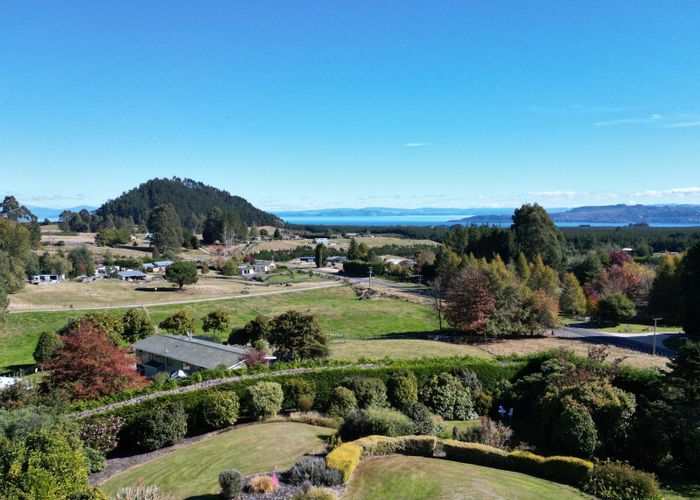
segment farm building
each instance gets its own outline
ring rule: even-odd
[[[315,257],[313,256],[301,256],[299,260],[303,263],[314,263],[315,261]]]
[[[148,276],[144,273],[140,271],[132,270],[128,270],[124,271],[117,272],[117,277],[122,280],[127,281],[140,281],[147,280]]]
[[[265,273],[276,270],[277,267],[274,261],[256,260],[253,266],[256,273]]]
[[[330,238],[314,238],[313,241],[314,244],[321,244],[328,245],[330,240],[328,239]]]
[[[65,279],[65,275],[45,274],[41,274],[35,275],[30,276],[29,282],[32,284],[54,284],[59,283]]]
[[[240,277],[241,276],[247,277],[255,275],[255,267],[252,265],[239,265],[238,268]]]
[[[147,263],[143,265],[144,269],[150,272],[154,272],[161,273],[165,272],[168,267],[174,263],[173,261],[167,260],[165,261],[156,261],[152,263]]]

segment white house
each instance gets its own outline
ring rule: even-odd
[[[60,282],[65,279],[65,275],[51,274],[40,274],[38,275],[34,275],[30,276],[29,282],[32,284],[38,284],[36,285],[45,284],[55,284]]]
[[[239,265],[238,268],[240,277],[241,276],[247,277],[254,276],[256,272],[254,265]]]
[[[321,244],[328,245],[330,240],[328,239],[330,238],[314,238],[313,241],[314,244]]]
[[[270,261],[256,260],[253,265],[255,273],[267,273],[276,270],[277,267],[274,261]]]
[[[415,261],[411,259],[405,258],[389,258],[384,261],[385,265],[393,264],[394,265],[409,266],[413,266],[415,263]]]

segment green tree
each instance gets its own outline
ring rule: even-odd
[[[462,265],[463,259],[454,251],[447,247],[443,247],[438,254],[436,260],[436,274],[440,279],[444,289],[449,284],[451,279],[457,275]]]
[[[163,204],[155,207],[151,213],[148,223],[149,230],[152,234],[151,242],[154,256],[176,256],[181,250],[183,238],[183,233],[180,219],[173,205],[169,204]]]
[[[197,274],[197,267],[194,262],[184,261],[178,261],[167,267],[165,275],[166,280],[170,282],[178,285],[181,290],[185,284],[192,284],[196,283],[198,279]]]
[[[682,324],[685,332],[690,335],[700,335],[700,242],[696,242],[685,254],[681,262],[681,270],[680,274],[682,305]]]
[[[188,310],[183,309],[164,319],[159,325],[159,328],[169,332],[184,335],[193,332],[196,328],[196,321]]]
[[[526,282],[529,280],[531,271],[529,264],[525,255],[523,252],[520,252],[517,259],[515,263],[515,271],[518,277],[521,281]]]
[[[62,336],[76,331],[82,327],[87,327],[91,329],[105,333],[115,345],[124,343],[124,325],[122,321],[116,314],[109,312],[95,312],[85,314],[81,316],[70,318],[65,326],[59,332]]]
[[[94,275],[95,265],[93,257],[90,251],[85,246],[81,246],[72,249],[68,254],[68,258],[71,262],[72,270],[72,276],[79,276],[83,275],[90,276]]]
[[[217,332],[222,332],[229,329],[232,318],[231,313],[221,308],[218,308],[205,315],[203,319],[203,329],[206,333],[210,331]]]
[[[678,324],[680,321],[682,310],[679,298],[679,290],[682,290],[680,271],[680,258],[666,253],[660,257],[656,268],[655,275],[649,297],[649,310],[653,316],[661,316],[668,324]]]
[[[25,268],[31,259],[31,244],[29,231],[21,224],[5,218],[0,217],[0,285],[4,290],[5,293],[10,294],[14,293],[22,288],[25,282]]]
[[[33,358],[38,364],[42,364],[48,361],[53,353],[63,345],[63,343],[59,335],[52,331],[44,331],[40,336],[33,354]]]
[[[281,411],[284,395],[280,383],[264,381],[248,387],[245,401],[250,415],[254,418],[262,420],[276,415]]]
[[[208,213],[205,222],[202,236],[205,244],[213,244],[218,241],[223,242],[223,230],[224,226],[223,213],[218,207],[213,207]]]
[[[562,291],[559,300],[559,307],[563,313],[574,315],[583,315],[586,311],[586,298],[577,278],[573,273],[565,273],[562,282]]]
[[[282,235],[279,228],[275,228],[275,230],[273,234],[273,239],[276,240],[280,240],[282,239]]]
[[[122,320],[123,326],[123,334],[124,338],[128,343],[132,344],[155,333],[155,328],[149,317],[147,315],[143,310],[135,308],[129,308],[126,312]]]
[[[282,357],[292,359],[317,359],[327,357],[329,353],[328,342],[328,337],[321,329],[313,314],[291,310],[274,318],[271,323],[268,339]]]
[[[233,345],[243,345],[252,344],[260,340],[268,340],[270,335],[272,326],[271,321],[269,318],[263,315],[258,315],[241,328],[235,329],[231,332],[228,340],[228,344]]]
[[[326,248],[321,242],[315,247],[315,264],[318,269],[325,266],[327,256],[325,252]]]
[[[513,223],[511,227],[515,235],[515,241],[520,251],[524,253],[530,261],[534,261],[535,257],[540,255],[546,265],[558,268],[563,264],[565,257],[564,249],[565,241],[563,235],[554,224],[544,208],[536,204],[525,204],[515,211],[513,217]]]
[[[540,255],[537,255],[535,259],[527,285],[532,291],[541,290],[550,295],[556,296],[559,283],[558,275],[554,269],[544,264],[543,260]]]
[[[607,321],[616,324],[633,317],[636,313],[634,303],[621,293],[614,292],[605,294],[602,299],[598,302],[598,313],[603,321]]]
[[[559,453],[576,456],[588,459],[592,457],[598,443],[596,426],[588,409],[571,398],[564,398],[562,404],[564,409],[556,420],[552,429],[552,438],[553,448]]]

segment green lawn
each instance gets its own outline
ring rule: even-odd
[[[233,315],[234,326],[241,326],[258,314],[271,315],[281,313],[289,309],[308,310],[316,314],[322,329],[331,334],[343,334],[348,338],[374,338],[399,333],[436,331],[437,324],[434,313],[431,308],[418,304],[387,298],[368,300],[358,300],[350,286],[231,300],[206,302],[169,306],[150,306],[146,308],[153,321],[157,323],[180,309],[188,309],[196,318],[200,318],[213,309],[219,307],[229,310]],[[56,330],[64,326],[70,317],[84,314],[89,311],[36,312],[9,314],[0,329],[0,372],[14,365],[31,364],[33,351],[40,333],[45,330]],[[124,309],[113,309],[114,313],[123,314]],[[226,339],[226,333],[219,340]]]
[[[362,462],[353,475],[346,494],[343,498],[348,500],[381,499],[421,500],[426,499],[455,499],[476,498],[481,499],[560,500],[586,497],[574,488],[530,476],[524,474],[433,458],[398,456],[370,458]]]
[[[464,431],[471,428],[475,428],[480,426],[480,420],[476,419],[477,420],[461,420],[449,421],[449,420],[438,422],[437,423],[442,426],[443,430],[438,433],[438,437],[445,439],[452,439],[453,429],[456,428],[461,431]]]
[[[412,359],[426,357],[447,357],[458,356],[493,357],[487,352],[475,346],[470,345],[419,339],[411,339],[396,338],[392,339],[350,339],[346,341],[336,341],[331,344],[331,359],[356,361],[362,358],[369,359],[382,359],[386,357],[397,359]]]
[[[233,468],[245,475],[277,469],[281,471],[290,467],[304,454],[316,452],[323,448],[325,437],[335,431],[326,428],[291,422],[278,422],[247,426],[214,436],[135,467],[109,479],[100,486],[107,495],[113,496],[120,487],[133,485],[140,481],[145,485],[157,485],[179,498],[214,495],[218,492],[218,473],[227,468]]]

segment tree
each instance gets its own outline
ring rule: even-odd
[[[666,253],[660,257],[656,268],[655,275],[649,297],[649,310],[653,316],[662,317],[669,324],[680,324],[682,309],[678,294],[682,289],[680,273],[680,257]]]
[[[44,331],[40,336],[33,354],[34,360],[39,364],[47,363],[51,357],[53,353],[64,344],[58,334],[52,331]]]
[[[0,218],[0,285],[4,290],[5,293],[10,294],[20,290],[24,285],[26,276],[25,273],[25,268],[31,258],[31,244],[29,232],[25,226],[17,222],[1,217]]]
[[[273,239],[276,240],[280,240],[282,239],[282,235],[279,228],[275,228],[275,230],[273,234]]]
[[[598,437],[595,423],[588,409],[574,400],[567,397],[562,402],[563,410],[556,420],[552,429],[552,443],[556,452],[568,455],[579,456],[588,459],[592,457],[598,443]]]
[[[484,334],[487,319],[494,310],[496,305],[487,274],[483,270],[470,265],[453,278],[448,285],[446,295],[445,316],[449,323],[456,329],[471,333]]]
[[[194,262],[184,261],[180,261],[172,264],[166,268],[165,277],[167,281],[177,284],[181,290],[185,284],[193,284],[197,282],[197,267]]]
[[[174,256],[178,254],[182,246],[183,236],[181,221],[173,205],[169,204],[164,204],[156,206],[149,217],[148,226],[149,230],[152,234],[151,245],[152,243],[154,256]]]
[[[315,264],[318,269],[325,266],[327,257],[325,253],[326,247],[320,242],[315,249]]]
[[[68,258],[71,262],[72,268],[72,275],[75,276],[82,276],[80,275],[90,276],[94,275],[95,265],[93,257],[89,250],[85,246],[81,246],[72,249],[68,254]]]
[[[140,309],[134,308],[129,308],[126,312],[122,320],[123,324],[123,337],[128,343],[132,344],[155,333],[155,327],[145,312]]]
[[[120,391],[140,388],[146,384],[146,380],[133,369],[136,360],[126,350],[118,348],[104,332],[95,329],[89,325],[80,325],[77,329],[63,336],[63,346],[55,351],[50,360],[42,365],[48,372],[44,385],[46,389],[54,391],[70,400],[90,400],[113,394]]]
[[[262,381],[248,387],[245,400],[246,405],[249,413],[252,417],[260,420],[274,416],[280,412],[284,398],[284,394],[281,385],[275,382]]]
[[[515,241],[520,251],[524,253],[531,262],[540,254],[545,264],[558,268],[563,264],[565,258],[564,249],[564,237],[554,224],[544,208],[536,204],[525,204],[515,211],[513,217],[513,223],[511,227],[515,235]]]
[[[429,378],[419,392],[419,400],[424,404],[434,413],[448,420],[462,420],[475,418],[470,391],[464,387],[457,377],[448,373],[440,373]]]
[[[290,359],[317,359],[327,357],[329,352],[328,343],[328,337],[321,329],[313,314],[309,312],[305,313],[291,310],[274,318],[271,323],[268,339],[282,357]]]
[[[459,271],[462,265],[462,258],[454,251],[447,247],[443,247],[438,254],[436,260],[436,273],[440,278],[444,289],[448,285],[450,281]]]
[[[549,266],[545,265],[541,256],[537,255],[531,270],[530,276],[527,282],[529,288],[534,291],[541,290],[550,295],[555,296],[557,292],[559,281],[556,271]]]
[[[541,333],[546,329],[555,327],[559,325],[558,317],[559,313],[558,301],[553,297],[540,289],[528,294],[527,295],[523,305],[523,318],[522,322],[523,326],[530,334]]]
[[[228,344],[233,345],[243,345],[252,344],[260,340],[268,340],[272,328],[271,321],[267,316],[259,315],[247,323],[244,327],[232,330],[228,340]]]
[[[635,306],[623,293],[613,292],[604,295],[598,303],[598,313],[601,320],[610,322],[616,324],[633,317],[636,313]]]
[[[696,242],[685,254],[681,262],[681,270],[680,274],[682,305],[682,324],[685,332],[690,335],[700,335],[700,242]]]
[[[250,230],[249,235],[252,238],[256,238],[261,236],[260,231],[258,227],[259,226],[253,225]]]
[[[159,324],[159,328],[172,333],[183,335],[193,332],[196,328],[196,322],[189,311],[183,309],[166,318]]]
[[[202,236],[205,244],[212,244],[218,241],[223,241],[223,212],[218,207],[214,207],[208,212],[205,222]]]
[[[573,273],[565,273],[562,282],[562,291],[559,300],[559,306],[562,312],[566,314],[577,315],[581,315],[585,313],[586,309],[586,298],[577,278]]]
[[[515,271],[520,280],[526,282],[529,280],[531,272],[529,264],[525,255],[523,252],[520,252],[517,259],[515,263]]]
[[[223,332],[229,328],[232,318],[231,313],[223,309],[219,308],[209,312],[203,319],[203,330],[206,332],[212,331],[217,332]]]
[[[59,334],[66,335],[84,326],[97,331],[104,332],[110,339],[114,343],[118,345],[124,342],[124,325],[122,321],[116,314],[109,312],[95,312],[85,314],[81,316],[70,318],[66,326],[59,331]]]

